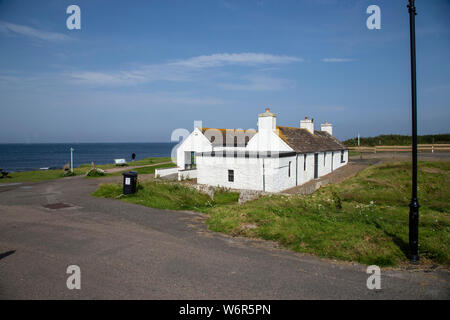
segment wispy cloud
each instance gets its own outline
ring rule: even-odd
[[[295,62],[303,62],[302,58],[283,55],[276,55],[261,53],[219,53],[221,54],[204,55],[191,58],[170,63],[170,65],[177,65],[192,68],[199,68],[218,67],[228,65],[239,65],[250,66],[274,64],[283,64]]]
[[[71,39],[64,34],[60,33],[39,30],[28,26],[16,24],[0,20],[0,32],[5,34],[14,35],[20,35],[28,37],[35,39],[46,41],[63,41]]]
[[[350,62],[355,61],[354,59],[344,58],[324,58],[321,60],[322,62],[333,63]]]
[[[231,90],[237,90],[260,91],[277,91],[285,89],[293,86],[293,81],[286,79],[267,76],[263,76],[259,75],[255,76],[244,76],[245,83],[223,83],[219,85],[224,89]]]
[[[192,81],[198,78],[200,74],[206,76],[206,70],[210,68],[216,68],[228,66],[246,66],[251,67],[277,65],[303,61],[303,58],[281,55],[276,55],[261,53],[219,53],[221,54],[204,55],[181,60],[173,61],[160,64],[144,65],[130,70],[112,71],[103,72],[101,71],[77,71],[64,74],[76,82],[81,83],[103,85],[132,85],[154,81],[166,81],[179,82]],[[263,88],[265,79],[261,77],[259,79],[249,77],[250,84],[246,87]]]

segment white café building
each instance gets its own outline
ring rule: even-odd
[[[200,128],[195,128],[191,134],[181,142],[176,151],[178,178],[197,178],[197,183],[236,189],[245,189],[277,192],[300,185],[329,173],[347,164],[348,160],[348,149],[332,135],[332,125],[327,122],[321,125],[321,130],[314,130],[314,122],[307,117],[299,123],[299,127],[276,126],[276,115],[267,108],[265,112],[258,115],[258,130],[247,130]]]

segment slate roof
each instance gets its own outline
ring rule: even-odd
[[[329,151],[334,151],[347,150],[347,148],[334,137],[327,132],[315,130],[313,135],[306,129],[293,127],[277,126],[278,133],[281,139],[285,142],[297,153],[305,153]],[[257,132],[256,130],[221,129],[219,128],[202,128],[201,130],[207,139],[211,142],[213,146],[244,147],[246,146],[248,142]]]
[[[245,147],[250,139],[258,132],[255,130],[250,130],[230,129],[208,128],[202,128],[201,130],[207,139],[211,142],[213,146],[227,146],[231,147],[235,146],[240,147]]]
[[[325,131],[321,131],[315,130],[313,135],[306,129],[291,127],[277,126],[278,132],[281,139],[285,142],[295,151],[299,153],[306,153],[315,152],[330,151],[347,150],[347,147],[342,144],[334,137]]]

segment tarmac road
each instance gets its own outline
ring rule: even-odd
[[[274,243],[226,236],[208,231],[201,214],[153,209],[116,200],[93,198],[90,194],[102,180],[71,177],[47,182],[0,185],[0,299],[406,299],[450,299],[449,272],[443,269],[381,270],[381,290],[369,290],[366,286],[368,275],[365,266],[321,259],[280,249]],[[81,270],[81,290],[69,290],[66,286],[68,265],[78,265]],[[47,209],[44,204],[66,203],[72,207],[58,209]]]

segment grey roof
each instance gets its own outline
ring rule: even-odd
[[[326,151],[330,151],[347,150],[347,147],[340,143],[339,140],[334,137],[325,131],[321,131],[315,130],[314,134],[310,133],[307,129],[291,127],[277,126],[278,131],[280,138],[284,141],[295,151],[299,153],[321,152]]]
[[[214,146],[234,146],[245,147],[250,139],[256,134],[255,130],[226,129],[212,128],[201,128],[202,132],[205,136],[211,143]]]

